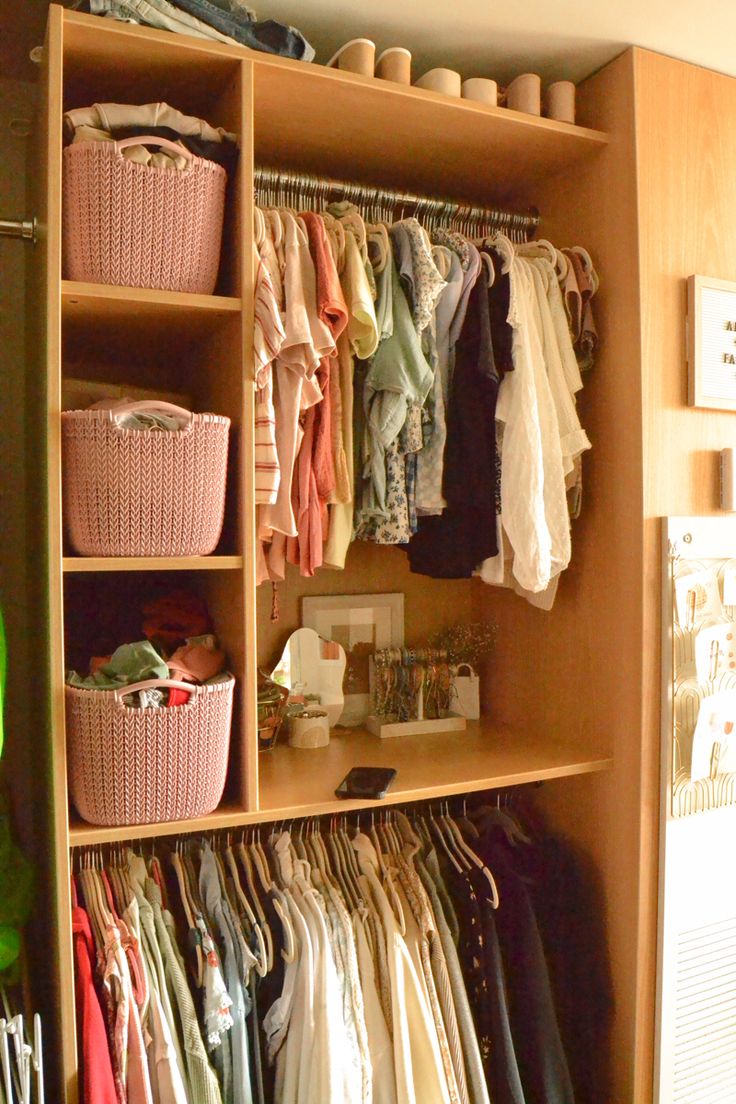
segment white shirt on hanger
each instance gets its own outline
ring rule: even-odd
[[[535,290],[525,262],[514,256],[510,266],[511,288],[508,320],[513,330],[512,350],[514,371],[507,374],[499,391],[495,418],[503,424],[501,492],[502,522],[514,552],[512,572],[515,578],[523,588],[534,593],[546,589],[552,577],[568,566],[571,553],[569,523],[559,426],[543,353],[542,342],[534,316]]]

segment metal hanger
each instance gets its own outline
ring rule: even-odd
[[[355,182],[344,181],[278,169],[261,167],[255,170],[254,179],[258,206],[282,206],[294,209],[317,206],[317,200],[326,200],[328,195],[335,199],[346,199],[358,206],[369,209],[372,217],[379,215],[382,221],[397,221],[405,217],[410,210],[421,211],[430,227],[435,227],[439,220],[456,222],[461,211],[463,215],[458,225],[467,236],[484,226],[508,228],[510,237],[520,242],[532,237],[540,221],[539,212],[519,213],[459,204],[445,198],[421,196],[405,191],[396,191]]]
[[[43,1064],[43,1049],[42,1022],[39,1014],[35,1012],[33,1020],[33,1044],[32,1059],[33,1069],[36,1075],[36,1104],[45,1104],[45,1086]]]
[[[236,860],[228,837],[226,849],[224,851],[224,860],[229,870],[233,886],[237,899],[246,915],[255,934],[258,945],[258,953],[254,955],[255,961],[255,969],[258,976],[265,977],[269,970],[268,955],[264,933],[247,897],[243,891]]]
[[[14,1099],[9,1045],[8,1040],[8,1022],[3,1016],[0,1020],[0,1063],[2,1075],[4,1092],[7,1104],[12,1104]]]

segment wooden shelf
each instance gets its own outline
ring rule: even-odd
[[[241,807],[233,803],[225,803],[213,813],[201,818],[136,826],[112,827],[102,827],[89,824],[81,820],[73,809],[70,812],[69,841],[70,847],[76,847],[186,833],[191,832],[222,829],[248,823],[258,819],[258,814],[249,814]]]
[[[63,560],[63,569],[65,573],[107,572],[178,571],[240,570],[243,565],[243,557],[235,555],[211,556],[167,557],[86,557],[66,556]]]
[[[333,737],[327,748],[306,751],[280,746],[259,756],[260,809],[251,811],[228,803],[208,816],[193,820],[111,828],[88,825],[72,814],[68,838],[72,847],[227,828],[278,820],[415,801],[608,770],[612,768],[614,760],[604,755],[593,758],[577,754],[559,743],[494,730],[487,722],[469,722],[467,732],[382,740],[361,729]],[[383,801],[345,801],[334,798],[334,789],[352,766],[392,766],[399,772],[391,789]]]
[[[242,306],[240,297],[199,294],[61,280],[63,312],[65,316],[92,315],[97,318],[106,319],[123,315],[155,314],[159,317],[169,314],[179,317],[198,313],[224,315],[240,312]]]
[[[469,722],[465,732],[398,738],[383,740],[361,729],[333,736],[327,748],[304,750],[281,745],[259,757],[260,819],[313,815],[374,805],[370,802],[344,801],[334,798],[334,790],[352,766],[394,767],[398,775],[383,803],[401,803],[611,769],[614,761],[606,755],[583,755],[549,738],[497,730],[487,721]]]
[[[256,55],[253,65],[256,127],[254,136],[256,163],[397,187],[405,187],[450,199],[513,203],[523,194],[531,204],[537,183],[601,151],[610,139],[602,132],[416,88],[313,65]]]
[[[61,308],[64,360],[77,375],[85,373],[87,364],[94,364],[97,375],[104,374],[106,364],[119,364],[128,383],[151,384],[154,378],[167,390],[191,390],[190,365],[202,358],[201,348],[211,346],[224,327],[231,333],[241,325],[241,299],[235,297],[213,296],[62,281]]]

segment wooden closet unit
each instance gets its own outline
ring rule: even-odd
[[[231,47],[100,19],[51,6],[44,57],[44,92],[37,208],[42,231],[39,285],[35,290],[38,325],[45,328],[42,370],[46,379],[53,835],[63,1084],[68,1104],[76,1100],[76,1053],[69,880],[71,851],[83,846],[264,822],[361,807],[361,802],[337,802],[332,790],[352,764],[368,763],[399,768],[387,801],[396,803],[530,782],[601,773],[592,798],[592,778],[546,786],[543,799],[563,828],[587,846],[600,867],[610,916],[616,911],[615,866],[605,870],[607,834],[615,828],[609,773],[622,736],[610,668],[611,640],[602,641],[601,670],[589,654],[599,623],[608,632],[617,614],[602,570],[606,540],[618,557],[617,538],[595,533],[603,510],[632,487],[633,469],[617,484],[618,443],[609,417],[623,409],[615,366],[633,350],[629,332],[615,336],[616,314],[623,303],[617,262],[636,238],[628,222],[618,240],[606,237],[627,210],[632,149],[626,114],[630,75],[624,58],[580,90],[583,117],[620,130],[611,142],[606,133]],[[344,572],[322,571],[311,581],[291,574],[282,588],[281,621],[270,624],[271,587],[255,588],[251,265],[254,165],[283,168],[519,209],[537,204],[543,213],[542,233],[561,245],[580,243],[590,247],[603,279],[597,315],[603,339],[596,369],[588,375],[581,410],[595,448],[585,459],[585,513],[573,530],[573,566],[561,581],[561,595],[551,615],[530,609],[521,599],[473,580],[437,581],[411,575],[399,550],[353,544]],[[237,683],[231,757],[224,799],[214,814],[195,820],[114,829],[81,822],[67,794],[64,712],[65,632],[101,596],[121,604],[157,581],[184,582],[205,597]],[[62,115],[69,108],[116,100],[139,103],[163,101],[237,133],[241,152],[237,176],[229,186],[218,294],[203,296],[76,283],[62,279],[61,216]],[[274,661],[286,636],[299,622],[299,600],[304,594],[380,592],[389,589],[405,593],[407,642],[416,643],[453,620],[494,619],[501,628],[484,691],[486,715],[465,733],[381,741],[363,731],[333,738],[328,748],[302,753],[281,744],[272,752],[257,754],[256,685],[258,666]],[[225,528],[214,556],[179,559],[77,558],[64,543],[61,510],[60,411],[81,384],[187,398],[193,410],[226,414],[232,424]],[[639,966],[622,946],[614,918],[613,967],[625,977],[616,1040],[632,1035],[639,995],[629,985]],[[623,1062],[611,1100],[631,1103],[633,1056]],[[604,813],[599,824],[577,814],[599,800]]]

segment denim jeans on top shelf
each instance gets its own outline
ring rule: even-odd
[[[142,22],[154,27],[221,41],[233,41],[259,51],[311,62],[315,55],[314,49],[297,30],[270,20],[260,22],[248,20],[246,9],[237,14],[226,10],[209,0],[114,0],[90,0],[90,9],[93,14],[111,14],[124,18]]]
[[[305,61],[312,61],[315,55],[315,51],[298,30],[272,20],[256,21],[248,19],[243,8],[241,14],[223,8],[212,0],[173,0],[177,7],[233,38],[241,44],[261,51]]]
[[[88,0],[91,14],[112,16],[118,19],[146,25],[159,29],[190,35],[208,40],[231,44],[233,40],[202,21],[191,16],[167,0]]]

